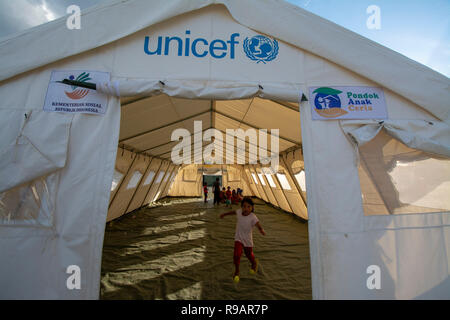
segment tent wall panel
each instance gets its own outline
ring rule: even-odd
[[[247,176],[244,169],[244,166],[237,165],[235,166],[239,171],[239,173],[241,178],[240,183],[240,187],[243,191],[243,196],[252,196],[254,195],[252,190],[248,182]]]
[[[283,154],[281,160],[285,167],[289,173],[292,181],[293,182],[296,189],[301,197],[301,201],[306,208],[306,190],[303,190],[298,181],[292,168],[292,165],[296,159],[295,156],[300,156],[300,152],[291,152],[288,154]]]
[[[258,191],[260,198],[266,202],[270,202],[267,196],[265,191],[262,187],[261,183],[259,180],[259,176],[258,178],[257,173],[254,168],[250,165],[248,168],[251,175],[252,182],[254,182],[253,177],[253,175],[258,183],[254,183],[255,186]]]
[[[114,199],[123,182],[126,177],[131,166],[135,158],[136,154],[127,150],[126,150],[120,148],[117,150],[117,154],[115,166],[115,171],[123,175],[121,179],[117,181],[113,181],[113,185],[115,188],[111,191],[110,200],[110,206]]]
[[[261,184],[261,186],[265,193],[271,204],[277,207],[280,207],[276,198],[275,198],[268,181],[266,178],[266,176],[262,173],[261,168],[254,165],[252,166],[257,174],[257,176],[260,181],[261,182],[261,177],[265,185]]]
[[[202,173],[198,170],[196,165],[188,165],[181,168],[179,172],[176,177],[173,185],[169,193],[170,196],[188,196],[197,197],[201,196],[201,191]]]
[[[142,206],[148,192],[151,187],[153,182],[155,179],[161,165],[162,160],[157,158],[152,158],[151,162],[144,176],[143,176],[139,186],[128,208],[128,213],[139,208]]]
[[[262,199],[262,197],[260,196],[258,188],[256,186],[254,181],[253,180],[249,166],[244,166],[244,172],[246,176],[250,188],[254,196],[258,197],[258,198]]]
[[[157,195],[158,195],[155,200],[156,201],[165,197],[164,193],[166,189],[170,183],[170,177],[172,173],[175,168],[175,165],[169,165],[169,166],[163,179],[160,186],[159,191],[158,189]]]
[[[116,156],[120,114],[120,104],[117,98],[111,97],[108,101],[108,107],[105,115],[101,116],[76,114],[71,122],[67,145],[65,166],[58,171],[59,180],[57,190],[53,194],[55,202],[51,227],[29,226],[25,227],[0,225],[0,250],[2,258],[0,265],[0,299],[97,299],[100,288],[100,273],[103,238]],[[48,83],[51,69],[42,69],[38,72],[45,76],[45,80],[35,82],[36,77],[24,75],[23,79],[31,80],[29,90],[22,91],[23,85],[11,86],[8,95],[1,94],[2,97],[14,96],[29,101],[21,106],[4,105],[2,100],[0,122],[2,128],[9,128],[7,113],[19,111],[24,114],[32,110],[38,114],[42,109],[46,88],[39,92],[35,91],[34,86],[40,87],[42,83]],[[81,270],[81,288],[77,290],[68,290],[66,284],[68,277],[66,271],[69,265],[77,265]],[[58,117],[49,116],[45,127],[59,126]],[[95,60],[102,66],[101,59],[92,59],[95,65]],[[84,66],[74,64],[77,69]],[[43,128],[35,128],[37,133]],[[29,122],[32,124],[33,112]],[[30,107],[32,100],[34,105]]]
[[[163,198],[167,196],[168,196],[169,191],[173,184],[180,167],[181,166],[175,166],[170,177],[168,182],[162,195],[162,199]]]
[[[448,299],[450,290],[447,249],[448,245],[448,221],[450,213],[427,213],[396,215],[383,215],[365,216],[362,205],[361,192],[354,147],[345,136],[338,123],[331,121],[311,121],[310,107],[306,105],[301,108],[302,129],[306,174],[308,189],[308,203],[310,246],[312,269],[318,268],[316,273],[312,273],[313,297],[323,299],[343,298],[356,299],[363,297],[369,299],[385,298],[390,299],[432,298]],[[379,267],[381,278],[381,290],[369,290],[365,284],[368,276],[366,270],[371,264]],[[334,170],[324,170],[330,163],[333,158],[333,168],[339,168],[338,173]],[[343,293],[342,288],[352,281],[361,284],[349,286]],[[334,139],[328,140],[331,135]]]
[[[289,184],[291,189],[290,190],[284,189],[284,192],[289,203],[289,204],[294,211],[294,213],[302,218],[307,220],[308,219],[307,210],[299,193],[297,190],[293,181],[296,178],[292,178],[287,170],[282,170],[282,171],[286,178]]]
[[[149,161],[150,163],[150,158],[136,154],[133,156],[134,160],[128,172],[127,176],[123,180],[109,208],[108,213],[107,221],[115,219],[126,213],[127,208],[139,185],[148,167]]]
[[[279,204],[282,209],[289,212],[294,213],[294,211],[290,205],[287,199],[285,192],[282,188],[276,175],[271,175],[274,182],[276,186],[276,188],[272,188],[273,192],[277,199]]]
[[[160,189],[162,183],[164,178],[167,173],[167,170],[170,164],[168,161],[163,161],[159,171],[157,175],[155,175],[154,181],[144,201],[144,205],[147,205],[154,201],[156,197],[159,197]]]

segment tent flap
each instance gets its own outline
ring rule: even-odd
[[[442,156],[450,157],[450,141],[448,138],[450,135],[450,126],[444,122],[438,121],[414,120],[388,120],[384,121],[366,120],[342,120],[340,123],[342,129],[354,144],[361,146],[373,139],[382,128],[391,136],[399,140],[409,147],[415,149]]]
[[[2,109],[0,112],[0,127],[10,129],[3,131],[7,138],[1,140],[0,151],[0,192],[2,192],[44,176],[64,167],[66,163],[70,127],[73,115],[67,114],[48,113],[43,111],[35,110],[27,112],[20,110]]]

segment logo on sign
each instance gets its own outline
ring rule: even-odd
[[[326,87],[322,87],[313,91],[313,95],[315,92],[314,103],[315,109],[317,113],[326,118],[335,118],[349,113],[341,108],[341,101],[339,95],[342,91]]]
[[[71,92],[64,91],[67,97],[71,99],[76,100],[83,98],[89,93],[89,89],[82,88],[75,86],[71,86],[73,91]],[[90,80],[93,80],[89,77],[89,73],[82,72],[76,79],[74,75],[70,75],[68,79],[73,80],[80,82],[86,82]]]
[[[154,37],[146,36],[144,40],[144,53],[150,56],[178,56],[202,58],[209,57],[216,59],[222,59],[224,58],[235,59],[237,46],[241,43],[239,40],[241,34],[237,33],[230,34],[229,39],[214,39],[212,40],[193,36],[190,30],[185,30],[185,37],[171,36],[162,36]],[[266,63],[273,60],[277,57],[279,50],[279,46],[277,41],[262,35],[257,35],[250,38],[247,37],[243,42],[243,50],[247,57],[253,61]]]
[[[258,35],[251,38],[246,38],[243,43],[243,47],[244,51],[248,58],[254,61],[261,62],[265,63],[273,60],[277,57],[279,49],[278,43],[275,39],[271,39],[262,35]]]

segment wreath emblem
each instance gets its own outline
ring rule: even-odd
[[[249,39],[247,36],[243,43],[243,47],[244,51],[248,58],[254,61],[257,61],[257,63],[261,62],[265,63],[274,60],[278,54],[279,48],[277,40],[266,37],[261,35],[257,35]]]

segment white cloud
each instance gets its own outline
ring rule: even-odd
[[[22,26],[21,30],[24,29],[45,23],[56,18],[56,15],[49,9],[45,1],[18,0],[14,1],[10,1],[3,3],[3,14],[7,15],[15,20],[17,26]]]

